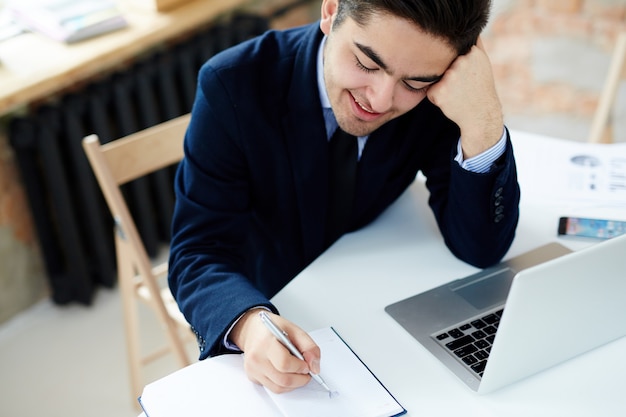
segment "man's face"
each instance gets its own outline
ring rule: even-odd
[[[374,15],[364,26],[357,25],[355,21],[348,17],[337,27],[333,27],[337,0],[324,0],[322,7],[321,29],[328,37],[324,52],[324,78],[331,105],[340,126],[347,132],[357,136],[368,135],[385,123],[409,111],[425,98],[427,87],[439,79],[458,54],[443,40],[424,33],[417,26],[406,20],[387,14]]]

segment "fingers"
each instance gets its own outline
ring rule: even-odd
[[[310,369],[306,362],[294,356],[276,339],[273,339],[270,343],[267,351],[265,357],[272,369],[282,374],[292,374],[307,375]]]
[[[311,373],[315,374],[319,374],[321,370],[320,367],[320,362],[319,349],[317,346],[317,349],[313,349],[308,351],[303,352],[303,355]]]
[[[307,384],[311,378],[308,372],[319,373],[319,367],[320,349],[307,333],[292,323],[279,316],[271,314],[272,319],[276,325],[286,332],[289,338],[303,356],[304,360],[299,359],[291,354],[287,348],[265,327],[261,320],[248,320],[245,329],[244,368],[250,380],[265,386],[272,391],[278,393],[289,391]]]
[[[273,340],[269,345],[266,351],[256,352],[253,354],[244,353],[244,368],[248,375],[249,379],[266,387],[276,393],[280,393],[287,392],[307,384],[310,379],[307,363],[289,354],[283,346],[277,340]]]
[[[320,362],[321,352],[319,347],[308,334],[298,327],[293,325],[291,325],[288,332],[293,343],[302,354],[310,372],[316,374],[320,374]]]
[[[476,45],[467,54],[457,57],[446,71],[442,79],[427,90],[427,98],[435,105],[440,108],[445,115],[459,126],[463,143],[464,157],[469,158],[487,149],[501,138],[503,119],[501,106],[496,89],[490,61],[484,50],[483,40],[479,38]]]

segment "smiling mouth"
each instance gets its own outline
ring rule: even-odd
[[[355,103],[363,110],[370,114],[377,114],[377,113],[368,108],[363,104],[355,97],[352,94],[352,97]]]

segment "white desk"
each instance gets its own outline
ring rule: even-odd
[[[272,299],[284,316],[308,331],[332,325],[408,411],[408,416],[494,416],[555,417],[626,416],[626,338],[622,338],[536,375],[485,396],[479,396],[471,391],[419,344],[383,310],[387,305],[454,279],[473,273],[478,270],[453,257],[444,244],[427,203],[428,194],[422,181],[416,181],[407,192],[372,224],[354,233],[344,236]],[[537,166],[532,149],[544,149],[547,139],[519,132],[512,132],[514,144],[519,151],[518,167],[522,189],[521,216],[516,238],[507,256],[512,257],[555,239],[559,215],[592,215],[598,213],[617,220],[626,218],[624,206],[613,205],[598,207],[587,204],[583,207],[563,201],[538,203],[523,197],[531,184],[526,183]],[[563,240],[564,244],[575,250],[594,243],[589,241]]]
[[[626,337],[486,396],[478,396],[459,381],[384,311],[386,305],[478,270],[453,257],[444,244],[426,201],[428,194],[422,182],[415,182],[408,191],[375,222],[362,230],[346,235],[272,299],[283,315],[307,330],[332,325],[337,330],[408,411],[408,416],[568,416],[626,416]],[[514,256],[547,242],[556,240],[556,226],[563,209],[554,204],[542,205],[522,198],[520,222],[515,240],[506,258]],[[514,144],[518,149],[537,145],[538,137],[518,132],[512,132]],[[535,162],[526,160],[518,162],[523,197],[526,179]],[[601,214],[623,219],[626,215],[624,208],[603,208]],[[576,250],[593,242],[561,239],[562,243]],[[587,207],[581,213],[592,214],[594,209]]]

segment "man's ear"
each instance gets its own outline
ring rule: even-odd
[[[325,35],[329,35],[331,30],[334,19],[337,12],[338,4],[338,0],[323,0],[321,7],[321,13],[320,28]]]

